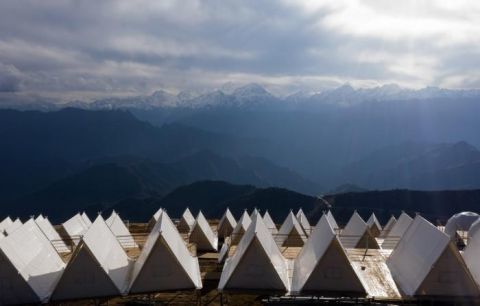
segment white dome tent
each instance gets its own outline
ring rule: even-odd
[[[456,214],[449,218],[445,226],[444,232],[452,238],[458,237],[458,231],[467,232],[470,228],[472,224],[480,218],[479,214],[472,212],[461,212]]]
[[[469,230],[468,235],[468,243],[464,250],[463,255],[464,260],[472,275],[478,286],[480,286],[480,259],[479,261],[480,253],[480,219],[472,224]]]

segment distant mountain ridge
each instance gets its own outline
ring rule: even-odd
[[[433,87],[427,87],[419,89],[403,88],[396,84],[387,84],[380,86],[368,88],[354,88],[348,83],[336,88],[323,90],[319,92],[299,91],[283,97],[271,93],[258,83],[251,83],[241,86],[228,83],[218,89],[193,91],[181,91],[177,94],[173,94],[161,89],[156,91],[149,95],[142,95],[123,97],[114,97],[98,99],[92,102],[87,102],[78,100],[62,103],[57,100],[36,95],[29,95],[12,93],[0,97],[0,109],[38,110],[49,111],[72,107],[93,110],[134,109],[148,110],[170,108],[188,108],[193,109],[219,107],[250,109],[268,109],[272,110],[291,109],[308,109],[322,107],[326,105],[333,105],[342,107],[355,105],[362,102],[395,101],[439,99],[467,99],[480,97],[480,89],[462,90],[456,90]]]
[[[161,163],[133,157],[99,160],[86,169],[53,182],[44,188],[21,197],[0,209],[0,214],[5,213],[18,214],[28,216],[29,212],[41,209],[46,214],[54,213],[58,215],[65,216],[77,207],[87,207],[91,206],[108,207],[119,201],[130,199],[161,198],[179,186],[205,180],[219,180],[237,184],[248,184],[264,188],[273,186],[294,189],[313,194],[318,192],[319,187],[295,173],[272,164],[267,161],[251,157],[241,158],[237,160],[219,156],[209,151],[201,151],[177,161],[170,163]]]
[[[294,93],[285,97],[280,97],[273,94],[255,82],[232,89],[219,89],[200,94],[194,94],[186,95],[184,91],[176,95],[170,94],[162,90],[154,92],[151,96],[141,96],[125,98],[113,98],[98,100],[91,103],[75,104],[73,106],[89,109],[138,109],[173,108],[197,108],[228,107],[246,109],[268,109],[272,110],[293,109],[307,109],[321,107],[325,105],[346,106],[355,105],[362,102],[394,101],[440,99],[471,98],[480,98],[480,90],[452,90],[435,87],[428,87],[416,90],[403,88],[395,84],[391,84],[370,88],[364,88],[354,89],[351,85],[346,84],[334,89],[325,90],[318,93]]]
[[[428,190],[463,189],[475,189],[480,188],[480,150],[466,142],[462,141],[451,144],[442,144],[406,143],[381,149],[374,152],[366,157],[346,166],[339,180],[347,180],[351,183],[367,188],[380,189],[402,188]]]

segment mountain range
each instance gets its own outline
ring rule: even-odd
[[[242,87],[226,86],[214,91],[184,92],[174,95],[161,90],[150,96],[104,99],[88,103],[78,101],[63,105],[36,97],[29,97],[16,104],[14,97],[8,102],[2,94],[0,105],[18,106],[21,110],[0,110],[0,185],[0,214],[9,213],[29,214],[38,207],[64,214],[80,207],[103,210],[119,203],[155,203],[180,186],[206,180],[216,180],[261,188],[278,187],[313,196],[333,190],[337,192],[396,189],[435,190],[480,189],[480,122],[477,117],[480,112],[479,92],[475,90],[454,91],[435,88],[412,90],[390,85],[369,89],[355,89],[348,85],[319,93],[298,93],[285,97],[277,97],[258,84],[250,84]],[[27,110],[36,106],[42,111]]]
[[[355,89],[348,83],[336,88],[323,90],[318,92],[310,91],[298,91],[285,96],[279,96],[271,93],[259,84],[251,83],[241,86],[236,86],[231,83],[227,83],[217,89],[209,90],[208,89],[193,91],[185,90],[174,94],[161,89],[154,92],[150,95],[141,95],[135,96],[103,98],[89,102],[77,100],[65,103],[58,100],[37,95],[17,93],[5,93],[0,96],[0,109],[36,110],[51,111],[69,107],[93,110],[132,109],[150,110],[155,109],[182,108],[193,109],[219,107],[225,108],[256,109],[285,109],[294,110],[322,108],[328,105],[339,106],[343,107],[356,105],[363,102],[396,101],[416,101],[438,99],[478,99],[480,95],[480,90],[475,89],[469,90],[453,90],[435,87],[428,87],[417,89],[403,88],[396,84],[387,84],[375,87]]]

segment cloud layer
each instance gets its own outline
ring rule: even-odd
[[[428,1],[406,0],[394,4],[381,1],[323,1],[311,0],[258,1],[252,0],[224,1],[167,0],[157,1],[58,1],[54,0],[24,1],[7,0],[0,3],[0,92],[21,92],[60,97],[64,99],[91,99],[102,96],[144,94],[161,88],[174,92],[184,89],[216,88],[227,82],[241,83],[258,82],[280,94],[300,90],[318,90],[348,82],[357,86],[369,86],[395,82],[401,85],[413,87],[434,86],[453,88],[480,88],[480,4],[469,1]]]

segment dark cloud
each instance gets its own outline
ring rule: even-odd
[[[21,79],[19,73],[19,72],[16,68],[11,65],[5,65],[1,63],[0,64],[0,92],[15,92],[19,90],[20,88]]]
[[[109,0],[97,2],[65,0],[21,1],[8,0],[0,2],[0,65],[0,86],[3,91],[47,92],[70,98],[88,98],[97,95],[147,93],[159,88],[175,91],[185,88],[202,87],[217,87],[225,81],[243,82],[256,81],[275,88],[302,89],[316,89],[344,82],[355,84],[388,83],[395,82],[410,86],[434,85],[456,87],[467,87],[478,83],[479,76],[471,69],[460,69],[469,66],[469,61],[478,58],[479,43],[467,36],[477,28],[467,12],[477,12],[478,8],[460,9],[445,8],[429,1],[418,5],[413,13],[407,9],[411,3],[393,8],[375,2],[340,1],[333,3],[318,1],[222,1],[218,0],[152,1]],[[444,32],[447,27],[460,34],[455,36]]]

